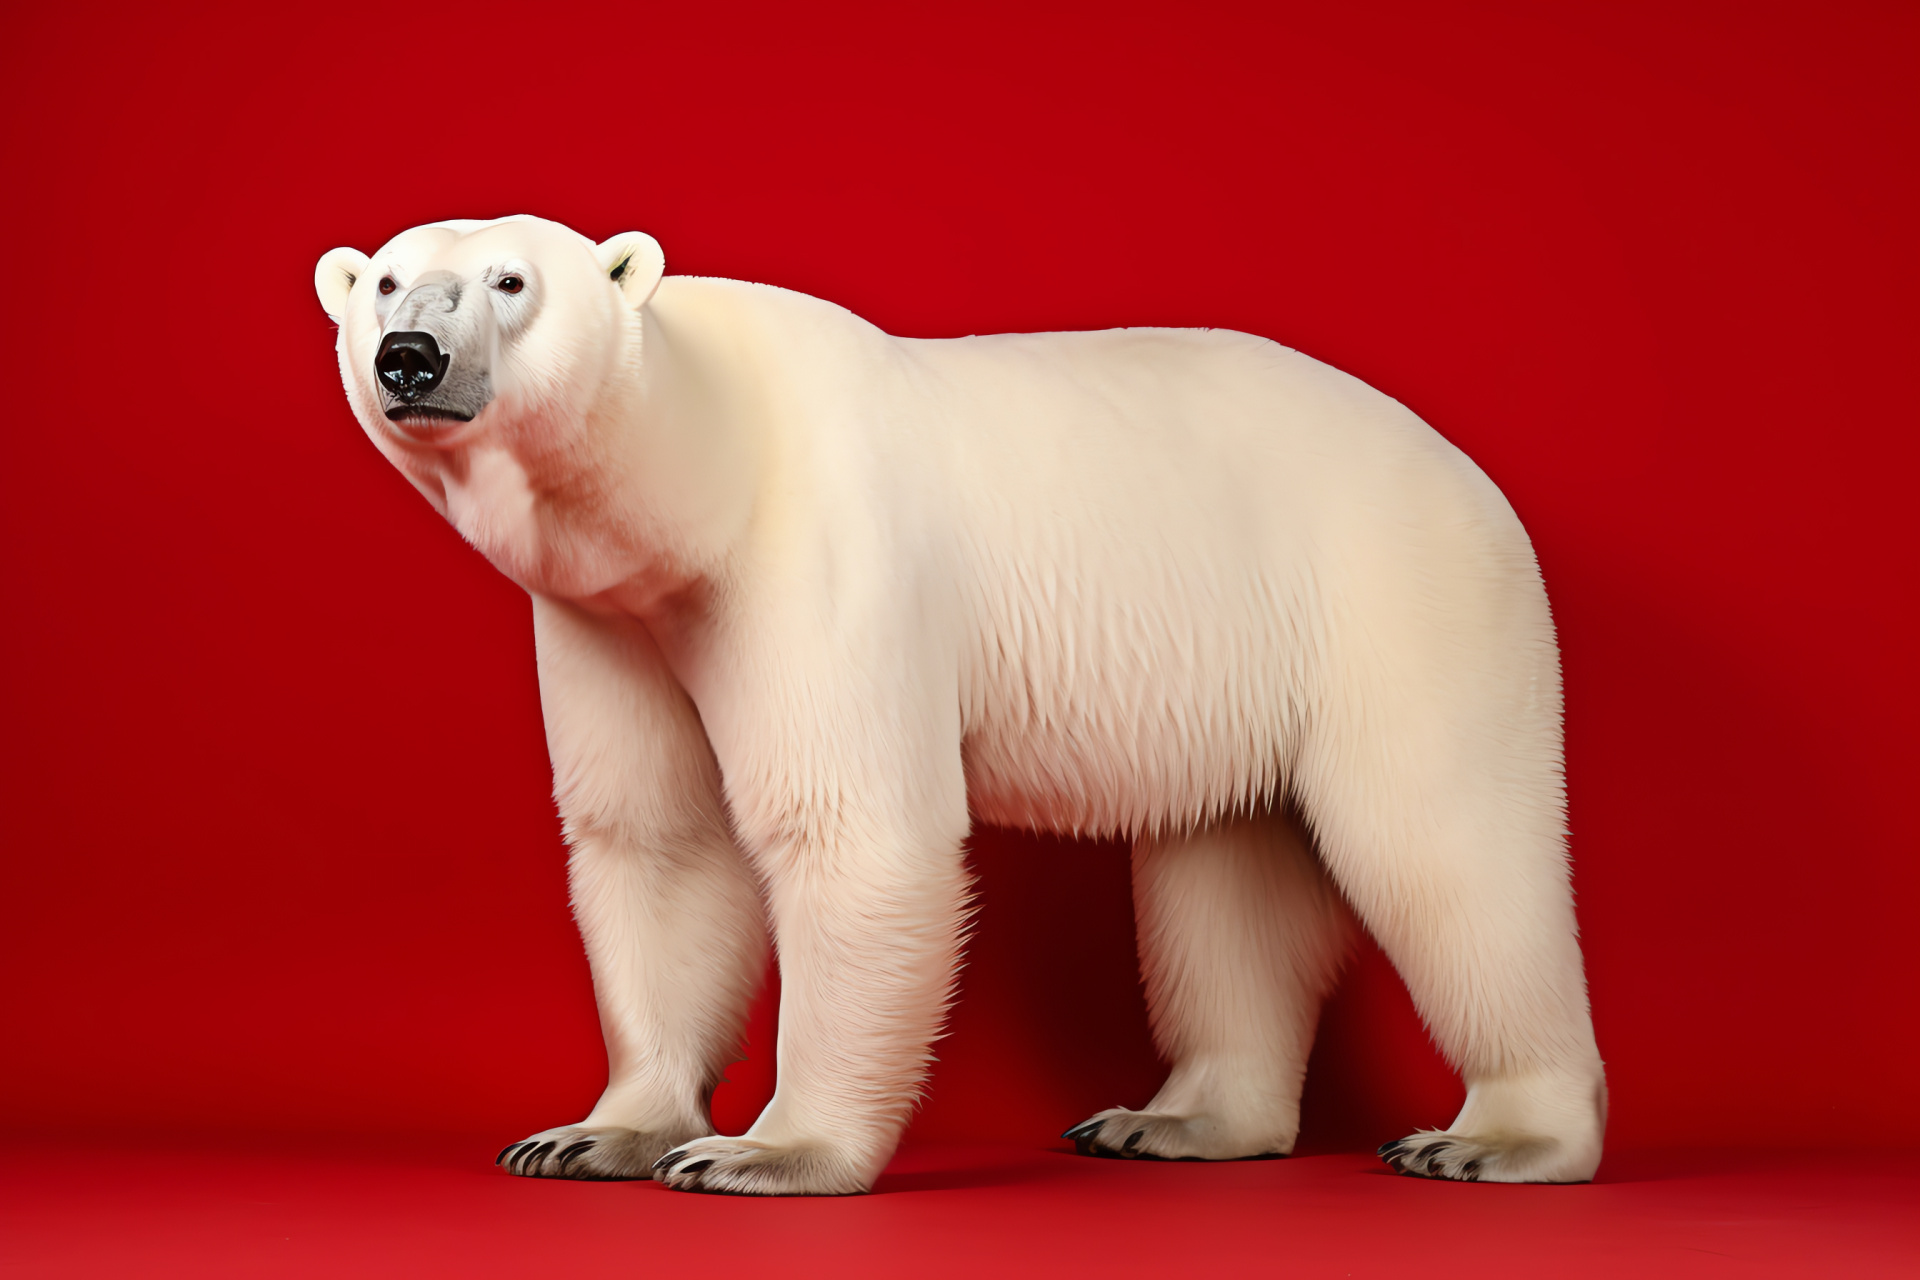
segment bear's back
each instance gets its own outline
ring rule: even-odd
[[[1479,560],[1482,545],[1526,543],[1504,501],[1473,465],[1403,406],[1347,375],[1268,340],[1223,330],[1128,329],[1086,333],[1003,335],[907,344],[929,371],[920,382],[940,408],[930,422],[947,454],[962,530],[958,558],[970,642],[961,658],[969,797],[980,820],[1055,830],[1117,832],[1197,820],[1273,793],[1326,679],[1322,651],[1334,602],[1418,594],[1466,566],[1457,548],[1432,565],[1433,531],[1475,526],[1465,560]]]

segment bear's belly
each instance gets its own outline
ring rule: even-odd
[[[1125,829],[1125,807],[1096,783],[1102,771],[1096,760],[1027,742],[1013,741],[989,735],[970,735],[962,744],[969,812],[976,823],[1072,835],[1104,835]]]
[[[1122,535],[1075,546],[1062,537],[1005,537],[1001,545],[1069,546],[1046,563],[984,564],[961,580],[974,588],[964,600],[977,624],[961,653],[962,756],[970,810],[979,822],[1076,835],[1115,835],[1189,825],[1256,808],[1282,792],[1304,719],[1319,683],[1312,644],[1315,597],[1302,572],[1267,568],[1281,556],[1250,549],[1231,521],[1221,521],[1174,546],[1128,548]]]
[[[1285,788],[1284,763],[1291,755],[1284,708],[1240,707],[1239,714],[1209,715],[1191,706],[1186,714],[1164,708],[1135,720],[1114,716],[1021,724],[1009,721],[976,723],[962,740],[962,757],[970,812],[975,822],[1074,836],[1127,836],[1166,826],[1186,826],[1267,803]]]

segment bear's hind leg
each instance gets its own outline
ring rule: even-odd
[[[1573,1182],[1591,1179],[1599,1163],[1607,1097],[1591,1024],[1564,849],[1557,678],[1550,643],[1507,661],[1460,673],[1455,699],[1377,698],[1364,707],[1322,717],[1323,735],[1302,756],[1295,780],[1326,865],[1359,916],[1397,968],[1434,1039],[1468,1085],[1465,1105],[1448,1129],[1420,1132],[1380,1148],[1382,1157],[1400,1172],[1455,1181]]]
[[[1321,1003],[1333,985],[1354,933],[1352,919],[1290,812],[1227,820],[1187,833],[1140,837],[1134,845],[1133,870],[1139,949],[1155,1040],[1172,1071],[1146,1109],[1103,1111],[1065,1134],[1082,1154],[1153,1159],[1224,1160],[1290,1154],[1298,1133],[1300,1093]]]

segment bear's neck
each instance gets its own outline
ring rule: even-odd
[[[747,424],[721,362],[725,337],[699,316],[649,304],[632,314],[601,393],[576,422],[527,421],[496,444],[477,445],[449,474],[448,517],[495,565],[530,592],[658,622],[707,602],[751,511],[755,468]]]

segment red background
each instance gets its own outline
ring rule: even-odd
[[[1903,4],[867,7],[601,5],[238,7],[223,16],[44,5],[10,9],[0,50],[5,137],[4,685],[0,1123],[24,1129],[480,1131],[503,1140],[584,1114],[604,1075],[586,968],[569,916],[537,703],[527,604],[376,455],[347,412],[309,274],[319,253],[443,217],[539,212],[599,238],[634,227],[659,236],[673,271],[756,279],[824,295],[901,334],[1200,323],[1264,333],[1357,374],[1411,405],[1494,476],[1533,532],[1565,640],[1576,882],[1617,1145],[1880,1143],[1920,1138],[1914,1063],[1913,615],[1915,11],[1908,5]],[[1143,1103],[1157,1079],[1133,967],[1121,851],[982,831],[974,846],[985,906],[961,1005],[917,1133],[1041,1142],[1100,1106]],[[1378,953],[1367,954],[1330,1009],[1308,1083],[1306,1146],[1359,1148],[1450,1117],[1459,1095]],[[745,1124],[766,1087],[767,1013],[719,1105],[723,1127]]]

